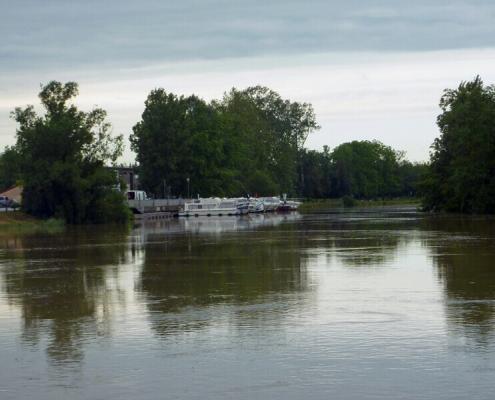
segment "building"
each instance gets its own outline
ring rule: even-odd
[[[112,167],[112,170],[116,171],[120,179],[124,181],[127,186],[126,190],[137,190],[139,189],[139,185],[138,176],[135,170],[135,168],[131,167],[127,167],[122,166],[118,167]]]
[[[15,186],[11,188],[1,193],[0,192],[0,196],[4,196],[14,201],[19,204],[21,204],[22,200],[22,198],[23,186]]]

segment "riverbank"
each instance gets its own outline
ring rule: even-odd
[[[339,198],[335,199],[314,199],[305,201],[299,206],[298,210],[303,213],[310,212],[315,212],[321,210],[332,208],[347,207],[345,208],[360,207],[375,207],[386,206],[403,205],[420,206],[420,199],[416,198],[399,198],[393,199],[371,200],[360,200],[345,198]]]
[[[0,213],[0,235],[7,233],[10,233],[18,231],[29,232],[37,232],[42,231],[53,232],[62,230],[65,225],[63,221],[59,219],[53,219],[53,218],[46,220],[38,219],[31,216],[20,211],[14,211],[12,212],[4,212]]]

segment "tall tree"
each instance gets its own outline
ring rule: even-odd
[[[332,192],[331,182],[332,174],[332,167],[329,149],[326,145],[322,151],[308,150],[304,150],[302,154],[302,170],[303,178],[300,189],[300,195],[306,198],[327,198],[331,196]]]
[[[495,213],[495,86],[484,86],[480,77],[476,77],[473,81],[462,82],[457,89],[446,89],[440,101],[441,113],[437,120],[441,135],[433,143],[432,148],[429,171],[424,183],[424,208],[431,210],[441,210],[466,213]]]
[[[225,95],[221,103],[221,110],[232,124],[226,126],[226,131],[236,131],[231,136],[235,136],[239,144],[243,143],[249,162],[242,165],[250,167],[243,173],[249,189],[267,194],[279,191],[295,194],[298,186],[298,171],[301,167],[303,148],[304,142],[310,132],[319,129],[313,109],[310,104],[294,102],[284,99],[276,92],[268,88],[260,86],[254,86],[241,91],[233,89]]]
[[[173,194],[186,196],[188,177],[192,193],[199,193],[204,196],[212,195],[275,194],[284,191],[294,193],[296,188],[298,157],[307,134],[317,127],[311,106],[307,104],[292,103],[268,88],[254,87],[241,91],[233,89],[220,100],[207,103],[195,96],[177,96],[160,89],[152,91],[147,98],[141,120],[134,126],[131,142],[140,166],[141,181],[146,190],[157,195],[163,194],[166,186],[171,186]]]
[[[113,137],[110,133],[111,126],[106,120],[106,112],[98,107],[89,112],[81,111],[69,101],[78,95],[78,86],[75,82],[62,83],[53,81],[42,87],[39,97],[46,114],[37,116],[33,106],[15,109],[12,116],[18,124],[16,150],[20,156],[22,180],[24,184],[23,207],[26,212],[39,217],[62,217],[69,223],[102,222],[125,221],[129,216],[123,201],[122,195],[113,189],[117,181],[116,175],[105,167],[105,163],[115,161],[122,151],[123,145],[122,136]]]
[[[349,195],[354,197],[367,199],[381,197],[390,197],[398,195],[400,191],[399,165],[403,157],[403,153],[397,151],[377,141],[355,141],[347,143],[341,144],[333,150],[330,156],[333,164],[333,179],[332,188],[334,197]]]
[[[169,186],[173,194],[186,196],[189,184],[191,193],[200,193],[204,195],[216,194],[221,195],[225,193],[224,178],[229,178],[224,166],[223,140],[220,130],[220,124],[217,112],[212,106],[195,96],[184,97],[165,92],[163,89],[156,89],[150,93],[145,103],[145,109],[142,115],[142,119],[133,128],[133,133],[130,139],[132,148],[136,153],[140,171],[140,178],[143,188],[156,196],[163,195]]]

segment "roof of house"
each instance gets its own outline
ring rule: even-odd
[[[0,196],[4,196],[14,200],[18,201],[22,198],[23,186],[15,186],[1,193],[0,192]]]

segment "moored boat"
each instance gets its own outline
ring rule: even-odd
[[[264,212],[264,205],[262,200],[257,198],[250,198],[249,201],[249,212],[252,213],[260,213]]]
[[[301,203],[297,201],[287,200],[282,200],[277,210],[277,211],[282,212],[297,211],[298,208]]]
[[[265,197],[261,199],[263,201],[264,209],[265,212],[271,212],[276,211],[279,206],[281,202],[280,198],[275,196],[273,197]]]
[[[179,212],[179,217],[185,217],[194,216],[196,217],[205,216],[241,215],[241,211],[238,207],[237,199],[204,198],[200,198],[185,203],[183,211]]]
[[[249,199],[245,198],[238,198],[234,199],[236,202],[236,206],[240,212],[241,215],[248,214],[249,212]]]

